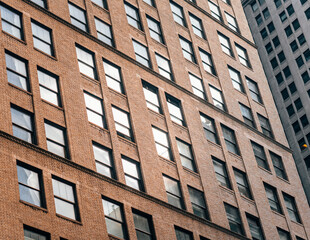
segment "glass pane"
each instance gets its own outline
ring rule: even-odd
[[[30,131],[32,131],[32,121],[31,116],[27,114],[13,108],[11,108],[11,112],[12,122],[13,123]]]
[[[192,205],[193,211],[194,214],[202,218],[207,218],[206,214],[206,210],[205,209],[195,205]]]
[[[41,234],[31,231],[27,229],[24,229],[24,240],[47,240],[47,237]]]
[[[2,30],[16,37],[17,38],[21,39],[22,38],[21,35],[21,30],[13,25],[9,23],[2,21]]]
[[[63,130],[60,129],[49,124],[45,123],[45,128],[46,136],[47,138],[52,140],[60,144],[65,145],[64,133]]]
[[[25,78],[14,73],[8,70],[7,72],[8,82],[18,87],[27,91],[28,89],[27,82],[26,78]]]
[[[104,165],[97,162],[96,163],[96,168],[97,172],[103,175],[111,178],[112,176],[111,169],[108,167]]]
[[[57,144],[47,140],[47,147],[48,151],[49,151],[53,153],[62,157],[65,157],[66,153],[65,155],[65,150],[63,146]]]
[[[192,159],[192,155],[190,146],[189,145],[184,143],[180,141],[177,141],[177,145],[178,147],[179,153],[191,159]]]
[[[129,124],[128,114],[122,111],[112,107],[112,111],[115,123],[119,123],[123,125],[128,128],[130,127]],[[126,131],[128,131],[127,129]]]
[[[13,125],[13,136],[14,136],[30,143],[32,143],[32,133],[24,130],[24,129],[21,128],[17,126]]]
[[[81,73],[82,73],[90,77],[91,78],[95,78],[94,68],[90,67],[91,66],[86,65],[83,63],[82,62],[78,62],[79,68]]]
[[[35,36],[45,42],[51,44],[51,41],[50,32],[42,27],[32,22],[32,24],[31,22],[33,36]]]
[[[117,237],[121,239],[124,239],[123,227],[122,224],[110,219],[106,217],[105,219],[106,223],[107,230],[108,234],[110,234]]]
[[[120,206],[116,204],[103,199],[102,201],[103,205],[104,211],[105,216],[109,216],[109,217],[117,220],[122,222],[122,215]]]
[[[183,166],[193,171],[195,171],[194,164],[193,165],[193,160],[187,158],[182,156],[180,156],[182,165]]]
[[[150,233],[150,229],[148,220],[147,218],[137,214],[133,213],[134,225],[135,223],[135,228],[147,233]]]
[[[48,44],[36,38],[33,39],[34,45],[34,47],[50,55],[52,55],[51,45]]]
[[[122,159],[123,166],[124,170],[125,173],[132,176],[136,178],[139,178],[137,166],[138,165],[134,163],[124,159]]]
[[[58,92],[58,89],[57,82],[56,78],[49,75],[39,70],[38,71],[38,77],[40,85],[42,85],[54,91],[54,92]]]
[[[23,167],[19,166],[17,166],[18,182],[21,183],[25,184],[25,185],[29,186],[38,190],[40,190],[40,187],[38,173],[35,172],[27,169]]]
[[[143,232],[137,231],[136,230],[137,240],[152,240],[152,237],[149,235]]]
[[[204,208],[205,208],[205,202],[204,198],[203,193],[190,187],[188,189],[189,191],[191,202],[195,204]]]
[[[74,202],[75,202],[74,197],[73,187],[69,185],[54,179],[52,179],[53,185],[54,196],[58,196],[69,201]]]
[[[181,192],[180,191],[178,182],[169,178],[165,177],[163,177],[166,190],[166,191],[178,196],[181,196]]]
[[[167,194],[168,203],[176,207],[181,208],[182,208],[182,206],[181,199],[168,193]]]
[[[40,90],[41,98],[49,102],[58,106],[59,106],[58,96],[57,93],[51,91],[45,88],[40,86]]]
[[[22,185],[19,185],[20,199],[22,200],[30,203],[40,207],[41,205],[40,192],[29,188]]]
[[[170,152],[168,147],[164,147],[164,146],[157,144],[156,143],[156,148],[158,155],[160,155],[162,157],[170,160]]]
[[[105,74],[115,79],[120,81],[121,80],[120,76],[120,72],[119,69],[110,64],[106,62],[103,62]]]
[[[93,144],[93,149],[95,158],[96,160],[105,164],[109,166],[111,166],[111,162],[110,155],[109,151],[94,145]]]
[[[127,185],[138,190],[140,190],[139,182],[138,180],[133,178],[129,176],[125,176],[125,180]]]
[[[106,79],[108,87],[118,92],[122,93],[122,91],[121,82],[113,79],[106,75]]]
[[[87,109],[87,111],[88,121],[99,126],[103,128],[104,127],[103,124],[103,117],[100,115],[92,111]]]
[[[23,76],[27,76],[26,66],[25,62],[22,61],[14,57],[9,55],[10,54],[5,54],[6,62],[6,67],[18,73]]]
[[[66,202],[57,198],[54,198],[55,200],[56,213],[72,219],[76,220],[74,205]]]

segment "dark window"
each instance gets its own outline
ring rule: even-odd
[[[131,141],[134,141],[131,126],[129,113],[126,112],[116,107],[112,106],[112,111],[115,124],[115,128],[116,130],[118,135],[127,139]]]
[[[47,149],[51,152],[62,157],[69,158],[68,147],[66,136],[66,132],[65,128],[62,127],[50,122],[45,120],[45,129],[47,145]]]
[[[177,99],[171,96],[166,94],[166,96],[168,108],[170,115],[172,121],[183,126],[185,126],[185,123],[182,111],[181,103],[180,100]]]
[[[242,224],[239,211],[238,208],[232,206],[226,203],[224,203],[225,208],[228,221],[229,222],[230,230],[239,234],[243,235],[244,233]]]
[[[17,162],[17,172],[18,178],[19,192],[20,198],[21,200],[40,207],[45,207],[45,203],[43,187],[42,172],[42,171],[26,164],[19,162]]]
[[[33,114],[21,108],[12,105],[11,108],[12,127],[14,136],[30,143],[36,144],[35,143],[35,136],[34,127]]]
[[[176,207],[183,209],[183,201],[180,186],[178,181],[166,176],[163,176],[165,188],[166,190],[168,201],[168,203]]]
[[[110,25],[102,21],[97,18],[95,18],[95,22],[97,34],[98,39],[111,46],[114,46],[114,42],[113,38],[112,29]]]
[[[32,28],[33,40],[34,47],[49,55],[54,56],[53,44],[52,39],[52,30],[32,20],[31,23]]]
[[[137,239],[138,240],[155,240],[155,237],[153,225],[152,218],[151,216],[141,212],[133,209],[132,211],[133,213],[133,217],[135,228]]]
[[[107,0],[92,0],[92,2],[103,8],[108,9],[107,2]]]
[[[251,234],[253,240],[265,240],[263,232],[259,219],[249,214],[246,214],[247,219],[249,226]]]
[[[283,23],[287,18],[287,16],[285,12],[285,11],[282,11],[279,15],[280,18]]]
[[[205,202],[204,193],[189,186],[188,185],[188,189],[192,206],[193,212],[196,215],[202,218],[208,219],[208,215]]]
[[[301,55],[296,59],[295,60],[297,65],[300,69],[304,64],[304,61]]]
[[[112,89],[123,94],[124,94],[123,83],[122,84],[121,68],[116,65],[108,61],[103,59],[103,65],[105,74],[105,78],[107,83],[107,86]]]
[[[234,172],[236,181],[240,195],[246,197],[250,199],[252,199],[252,195],[250,189],[247,179],[246,174],[234,168]]]
[[[309,123],[308,119],[306,115],[303,115],[300,119],[301,122],[303,127],[306,127]]]
[[[278,7],[282,5],[282,4],[281,0],[274,0],[274,1],[276,8],[280,8]]]
[[[298,99],[294,101],[295,106],[297,111],[298,111],[303,108],[303,106],[302,102],[300,98],[298,98]]]
[[[132,40],[135,54],[136,60],[137,61],[143,65],[150,68],[151,67],[151,63],[149,59],[148,48],[138,42],[134,40]]]
[[[284,81],[283,76],[281,72],[279,72],[276,76],[277,83],[280,85],[283,81]]]
[[[157,41],[164,44],[164,41],[160,24],[157,20],[154,19],[149,16],[146,16],[149,29],[150,33],[150,36]]]
[[[294,94],[297,90],[296,86],[294,82],[290,83],[292,84],[288,84],[290,85],[288,86],[291,93],[292,94]]]
[[[205,135],[208,140],[217,144],[219,144],[217,133],[215,125],[214,120],[206,116],[201,114],[200,116],[201,120]]]
[[[293,7],[291,3],[286,9],[289,16],[290,16],[295,12]]]
[[[54,176],[52,178],[53,188],[54,198],[56,210],[56,213],[71,219],[79,221],[80,220],[79,216],[79,212],[77,203],[76,190],[75,185],[59,178],[58,178]]]
[[[143,81],[143,90],[146,101],[146,104],[148,108],[158,113],[162,113],[162,112],[158,96],[158,89],[152,85]]]
[[[216,73],[214,65],[211,54],[208,53],[201,49],[199,49],[199,51],[202,62],[204,70],[211,74],[216,75]]]
[[[220,21],[223,21],[219,7],[214,3],[209,0],[208,3],[211,13],[211,15],[215,18]]]
[[[300,2],[302,5],[306,3],[308,0],[300,0]]]
[[[6,7],[2,5],[0,7],[1,12],[2,30],[6,32],[19,39],[23,40],[23,34],[21,17],[22,17],[21,13],[11,8]]]
[[[86,108],[88,119],[88,121],[102,128],[105,128],[106,124],[105,123],[105,118],[103,108],[102,99],[99,98],[91,94],[84,91],[84,96]]]
[[[142,27],[140,18],[138,9],[133,6],[130,4],[126,2],[124,2],[126,14],[128,23],[132,26],[140,30],[143,30]]]
[[[237,143],[235,135],[235,132],[231,129],[223,125],[221,125],[225,142],[226,146],[228,151],[238,155],[240,155],[239,149]]]
[[[232,51],[230,42],[229,38],[228,38],[220,33],[218,33],[220,44],[223,52],[231,56],[233,56],[233,52]]]
[[[276,48],[280,45],[280,41],[278,37],[277,36],[273,38],[272,41],[274,45],[275,49]]]
[[[288,66],[284,68],[283,71],[285,78],[287,78],[291,76],[291,72],[289,66]]]
[[[34,228],[24,225],[24,239],[27,240],[50,240],[50,234],[48,233]]]
[[[260,32],[262,39],[264,39],[268,36],[268,32],[267,32],[266,28],[263,28]]]
[[[299,147],[302,152],[304,150],[308,147],[304,145],[306,144],[306,143],[304,138],[301,138],[298,142]]]
[[[218,108],[224,111],[226,110],[226,109],[222,93],[223,92],[218,89],[210,85],[209,85],[212,98],[213,102],[213,105]]]
[[[283,193],[283,196],[287,210],[291,220],[296,222],[301,223],[300,219],[296,205],[295,198],[285,193]]]
[[[141,173],[140,166],[139,162],[134,161],[129,159],[125,157],[122,157],[123,170],[124,170],[126,184],[131,187],[136,189],[142,191],[144,190]]]
[[[262,6],[265,2],[265,0],[258,0],[259,4]]]
[[[189,72],[189,77],[192,87],[193,93],[199,97],[203,99],[206,99],[203,83],[203,80],[194,75],[190,73]]]
[[[194,33],[198,36],[202,38],[205,38],[205,34],[203,29],[203,25],[201,19],[200,19],[192,14],[190,12],[189,15],[190,20],[193,30]]]
[[[284,29],[287,36],[287,37],[291,36],[293,32],[291,26],[290,25],[288,26]]]
[[[157,128],[153,127],[152,128],[153,134],[156,148],[158,155],[166,159],[173,160],[173,157],[170,149],[170,145],[167,133]]]
[[[272,47],[271,43],[267,43],[269,44],[266,44],[265,48],[267,53],[269,54],[273,51],[273,47]]]
[[[176,238],[178,240],[193,240],[193,235],[192,233],[188,231],[175,226],[175,230]]]
[[[298,36],[298,41],[301,47],[305,42],[306,44],[306,40],[304,34],[302,34]]]
[[[243,118],[244,121],[247,125],[252,127],[255,128],[255,125],[251,109],[244,105],[240,103],[239,104],[239,105]]]
[[[290,45],[291,48],[294,53],[298,48],[298,45],[296,41],[297,40],[295,40],[291,42]]]
[[[257,2],[253,2],[251,5],[252,11],[254,12],[258,9],[258,5]]]
[[[276,57],[274,57],[274,58],[270,60],[271,65],[273,69],[277,68],[278,67],[278,63]]]
[[[258,14],[255,18],[258,26],[260,26],[262,23],[263,22],[263,18],[262,18],[261,14]]]
[[[278,212],[278,213],[282,214],[282,211],[279,200],[278,199],[277,190],[273,187],[269,185],[264,183],[266,193],[268,201],[269,201],[270,208],[274,211]]]
[[[309,75],[307,71],[305,71],[301,76],[304,82],[305,85],[310,79]]]
[[[275,29],[273,22],[270,22],[267,26],[268,29],[270,34],[271,34]]]
[[[282,158],[278,155],[270,151],[270,156],[273,163],[274,169],[276,173],[277,176],[283,179],[287,180],[287,176],[284,168]]]
[[[88,29],[86,15],[85,10],[82,9],[78,7],[72,3],[69,2],[69,9],[71,21],[72,24],[78,28],[84,31],[88,32]]]
[[[289,95],[287,89],[286,88],[282,90],[281,93],[283,100],[285,100],[289,98]]]
[[[191,145],[182,141],[178,139],[176,140],[177,142],[178,150],[179,152],[182,165],[184,167],[193,171],[196,171],[196,169]]]
[[[310,51],[308,48],[303,54],[306,61],[309,61],[310,57]]]
[[[233,83],[234,88],[241,92],[244,92],[244,88],[242,82],[240,72],[236,70],[231,67],[228,66],[228,68],[231,80],[232,80],[232,85]]]
[[[267,170],[270,170],[267,159],[265,153],[264,148],[260,145],[251,141],[252,146],[255,158],[257,162],[258,166],[259,166]]]
[[[305,9],[305,14],[308,20],[310,19],[310,9],[309,7],[306,11]]]
[[[76,50],[78,62],[80,73],[81,73],[91,78],[96,79],[97,79],[96,67],[95,62],[95,58],[94,53],[80,46],[76,46]]]
[[[173,76],[171,68],[170,61],[162,56],[156,53],[155,54],[155,55],[157,63],[159,74],[160,74],[165,77],[169,79],[169,80],[173,80]]]
[[[300,28],[300,25],[298,19],[297,19],[293,21],[292,24],[293,27],[295,31]]]
[[[179,38],[183,54],[184,58],[185,58],[190,61],[194,63],[196,63],[196,60],[193,49],[192,44],[191,42],[180,36],[179,37]]]
[[[263,14],[265,20],[266,20],[270,17],[270,13],[267,7],[262,11],[262,15]]]
[[[226,168],[226,164],[223,162],[212,156],[213,164],[217,180],[221,186],[227,187],[227,188],[231,189],[231,186],[229,178],[227,172]]]
[[[95,160],[96,168],[97,172],[108,177],[113,178],[114,178],[113,160],[111,150],[104,147],[98,144],[93,142],[93,151]]]
[[[186,27],[186,24],[183,11],[183,8],[177,4],[173,2],[170,2],[170,4],[174,20],[174,21],[183,26]]]
[[[126,239],[126,234],[124,218],[123,213],[123,209],[122,205],[116,202],[103,198],[102,197],[103,208],[105,217],[105,221],[108,234],[116,237],[120,239]]]
[[[283,51],[282,51],[277,55],[280,63],[281,63],[286,59],[285,55]]]
[[[291,238],[289,232],[286,231],[279,228],[277,228],[280,240],[291,240]]]
[[[272,138],[273,136],[270,124],[268,119],[263,116],[259,114],[258,113],[258,117],[262,130],[263,134],[265,134],[267,136]]]
[[[251,98],[255,101],[259,103],[262,103],[261,95],[260,94],[257,83],[250,79],[246,77],[246,81],[250,92]]]

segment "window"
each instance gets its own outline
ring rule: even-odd
[[[290,117],[295,114],[295,112],[294,108],[292,104],[291,104],[287,107],[287,111],[289,116]]]
[[[280,45],[280,41],[278,37],[277,36],[273,38],[272,41],[274,45],[275,49],[276,48]]]
[[[265,20],[266,20],[270,17],[270,13],[268,9],[269,8],[265,8],[262,12],[263,15]]]
[[[291,42],[290,45],[291,48],[294,53],[298,48],[298,45],[296,41],[297,40],[295,40]]]
[[[179,240],[193,240],[193,234],[190,232],[186,230],[180,228],[176,226],[175,225],[175,229],[176,239]]]
[[[227,172],[226,168],[226,164],[223,162],[212,156],[212,159],[215,172],[217,180],[221,186],[223,186],[227,188],[231,189],[231,186],[229,178]]]
[[[50,234],[34,228],[24,225],[24,240],[50,240]]]
[[[276,76],[277,83],[280,85],[283,81],[284,81],[283,76],[280,71]]]
[[[221,46],[223,52],[231,56],[233,56],[233,52],[232,51],[230,42],[229,38],[228,38],[225,36],[219,33],[218,32],[219,39]]]
[[[154,0],[143,0],[143,1],[151,6],[156,7],[155,4]]]
[[[194,63],[196,63],[196,59],[194,53],[192,45],[193,44],[184,38],[180,36],[179,37],[179,38],[183,54],[184,58],[185,58],[190,61]]]
[[[24,90],[29,91],[29,81],[27,68],[27,64],[26,60],[23,59],[7,52],[5,53],[6,65],[6,69],[8,82]]]
[[[274,0],[274,1],[276,8],[279,8],[282,4],[281,0]]]
[[[306,115],[307,114],[303,115],[300,119],[301,122],[303,127],[305,128],[309,123],[308,119]]]
[[[267,43],[265,47],[267,54],[269,54],[273,51],[273,47],[272,47],[271,43],[268,43],[268,45]]]
[[[289,66],[288,66],[284,68],[283,71],[284,74],[286,78],[290,77],[291,76],[291,72]]]
[[[150,33],[150,36],[157,41],[164,44],[164,41],[160,24],[158,21],[148,16],[146,16],[149,29]]]
[[[110,200],[106,199],[103,198],[102,200],[106,226],[108,234],[116,237],[120,239],[124,239],[126,238],[124,217],[123,214],[123,208],[120,204]]]
[[[246,197],[250,199],[252,199],[252,195],[250,189],[247,179],[246,174],[234,168],[234,172],[236,181],[240,195]]]
[[[301,221],[298,212],[296,204],[294,197],[291,196],[285,193],[283,193],[283,196],[284,200],[289,216],[291,220],[296,222],[301,223]]]
[[[174,21],[183,26],[186,27],[186,24],[183,11],[183,8],[177,4],[173,2],[170,2],[170,4],[173,16]]]
[[[183,201],[179,183],[179,181],[178,181],[166,176],[163,176],[164,183],[167,195],[168,201],[168,203],[176,207],[183,209]]]
[[[255,125],[251,109],[244,105],[240,103],[239,102],[239,106],[243,117],[243,119],[245,123],[246,124],[251,127],[255,128]]]
[[[105,176],[112,178],[114,178],[113,162],[111,150],[108,149],[98,144],[93,142],[93,151],[95,160],[96,168],[97,172]]]
[[[295,12],[293,7],[291,3],[286,9],[288,14],[289,14],[290,17],[294,12]]]
[[[241,220],[240,215],[238,208],[236,208],[226,203],[224,203],[226,213],[230,228],[230,230],[237,233],[242,235],[243,233],[243,229]]]
[[[209,6],[211,13],[211,15],[215,18],[220,21],[222,21],[222,18],[219,7],[217,5],[210,1],[208,1]]]
[[[201,49],[199,49],[199,51],[202,62],[204,70],[211,74],[215,75],[216,77],[216,73],[213,61],[211,56],[212,55],[208,53]]]
[[[275,29],[273,22],[270,22],[267,26],[268,29],[270,34],[271,34]]]
[[[136,210],[132,210],[133,212],[133,218],[136,232],[137,240],[151,240],[155,239],[155,237],[152,220],[150,216],[146,214]]]
[[[131,126],[130,122],[129,113],[126,112],[113,106],[112,107],[112,111],[115,124],[115,127],[118,135],[127,139],[131,141],[134,141],[133,134],[132,136]]]
[[[258,5],[257,2],[253,2],[251,5],[252,11],[254,12],[258,9]]]
[[[45,207],[45,202],[43,189],[42,178],[42,171],[26,164],[19,162],[17,162],[17,170],[18,180],[19,190],[20,200],[24,201],[37,206],[40,207]]]
[[[263,232],[259,219],[251,215],[247,214],[246,215],[247,219],[251,234],[253,240],[265,240]]]
[[[158,96],[158,89],[150,84],[148,83],[143,81],[143,90],[146,101],[146,104],[148,108],[158,113],[162,113],[162,112]]]
[[[276,57],[274,57],[274,58],[270,60],[271,65],[273,69],[277,68],[278,67],[278,63]]]
[[[310,59],[310,51],[308,48],[307,50],[303,52],[304,57],[306,61],[309,61]]]
[[[291,93],[293,95],[297,90],[296,86],[294,82],[293,82],[288,85],[290,86],[288,86]]]
[[[170,148],[170,145],[167,133],[154,127],[152,127],[153,134],[156,147],[158,155],[162,157],[167,159],[172,160],[172,156]]]
[[[251,67],[248,57],[248,55],[246,49],[245,49],[239,45],[235,44],[236,48],[237,54],[239,58],[240,63],[248,67]]]
[[[289,95],[289,94],[286,88],[282,90],[281,93],[283,100],[284,100],[288,99]]]
[[[95,62],[94,53],[80,46],[76,46],[76,50],[78,63],[80,72],[81,73],[91,78],[96,79],[97,79],[97,76]]]
[[[273,136],[270,124],[268,119],[263,116],[259,114],[257,115],[258,117],[258,121],[259,119],[260,124],[263,134],[271,138],[273,138]]]
[[[291,36],[293,32],[291,27],[289,26],[291,25],[288,26],[284,29],[287,36],[287,37]]]
[[[202,20],[197,17],[190,13],[189,12],[189,16],[190,20],[193,30],[194,33],[198,36],[205,39],[205,34],[203,29]]]
[[[138,9],[133,6],[130,4],[126,2],[124,2],[125,9],[128,23],[132,26],[140,30],[143,30],[142,27],[140,18]]]
[[[225,104],[223,99],[222,92],[216,88],[210,85],[208,86],[210,86],[210,90],[213,101],[214,106],[224,111],[226,110]]]
[[[265,153],[264,148],[260,145],[256,143],[251,141],[251,144],[253,149],[254,155],[258,165],[259,166],[269,171],[271,171],[270,170],[267,159]]]
[[[224,125],[221,125],[224,138],[226,146],[228,151],[238,155],[240,154],[239,151],[239,149],[236,141],[235,134],[233,130],[229,128]]]
[[[268,201],[269,201],[270,208],[274,211],[278,212],[278,213],[282,214],[282,210],[278,199],[277,190],[273,187],[264,183],[266,193]]]
[[[262,39],[264,39],[268,36],[268,32],[267,32],[266,28],[263,28],[260,32]]]
[[[73,184],[61,179],[54,176],[52,177],[53,189],[54,196],[56,211],[56,213],[71,219],[79,221],[79,214],[76,195],[76,190],[74,185]]]
[[[82,9],[78,7],[72,3],[69,2],[69,8],[71,23],[78,28],[84,31],[88,32],[88,29],[86,15],[85,10]]]
[[[255,18],[256,21],[258,26],[259,26],[263,23],[263,19],[261,14],[258,14]]]
[[[107,86],[112,89],[123,94],[124,94],[124,92],[121,74],[121,69],[116,65],[104,59],[103,60],[103,65],[105,74],[105,78],[107,83]]]
[[[277,55],[280,63],[282,63],[285,59],[286,61],[286,59],[285,55],[283,51],[282,51]]]
[[[92,2],[103,8],[108,9],[107,2],[107,0],[92,0]]]
[[[239,29],[235,18],[228,13],[226,11],[225,14],[228,24],[228,27],[235,31],[235,32],[239,32]]]
[[[104,112],[103,111],[102,100],[97,97],[96,97],[91,94],[84,91],[84,96],[86,107],[88,119],[88,121],[100,127],[104,128],[105,126]]]
[[[165,77],[169,79],[169,80],[173,80],[173,76],[171,68],[170,61],[167,59],[156,53],[155,54],[155,55],[158,67],[159,74],[160,74]]]
[[[286,15],[285,11],[282,11],[279,15],[281,21],[283,22],[287,19],[287,15]]]
[[[196,215],[202,218],[208,219],[208,217],[205,200],[204,195],[204,193],[189,186],[188,185],[188,189],[192,206],[193,212]]]
[[[297,111],[298,111],[303,108],[303,105],[300,98],[298,98],[298,99],[294,101],[295,106]]]
[[[166,96],[168,108],[170,115],[172,121],[183,126],[185,126],[185,122],[183,117],[181,104],[180,100],[177,99],[171,96],[166,94]]]
[[[214,143],[219,144],[219,143],[218,139],[215,125],[214,120],[206,116],[201,114],[200,117],[204,131],[206,138],[210,141]]]
[[[289,232],[286,231],[279,228],[277,228],[280,240],[291,240],[291,238]]]
[[[70,158],[69,157],[68,148],[67,144],[66,135],[65,129],[55,124],[45,120],[45,129],[47,145],[47,149],[51,152],[62,157]]]
[[[46,4],[46,0],[30,0],[33,2],[43,8],[47,8]]]
[[[150,60],[149,59],[148,48],[134,40],[132,40],[135,54],[136,60],[143,65],[150,68],[151,66]]]
[[[246,77],[246,81],[250,92],[251,98],[255,101],[259,103],[262,103],[262,101],[258,87],[257,83],[250,79]]]
[[[296,134],[301,131],[301,128],[298,121],[299,120],[295,121],[292,125],[293,128],[295,133]]]
[[[306,17],[309,21],[310,17],[310,8],[308,8],[305,12]]]
[[[302,34],[298,36],[298,41],[301,47],[305,42],[306,44],[306,40],[304,34]]]
[[[241,73],[236,70],[228,66],[228,70],[230,75],[230,77],[232,81],[234,88],[241,92],[244,92],[244,88],[242,82],[240,74]]]
[[[205,93],[203,85],[203,80],[201,78],[197,78],[199,77],[192,75],[194,74],[189,73],[189,77],[192,87],[193,93],[197,96],[203,99],[206,99]]]
[[[307,71],[304,72],[304,74],[303,72],[301,76],[304,82],[305,85],[310,79],[310,77]]]
[[[179,152],[182,165],[184,167],[195,172],[196,172],[196,169],[193,156],[192,151],[191,145],[184,142],[178,139],[176,140],[177,142],[178,150]]]
[[[258,0],[258,1],[261,7],[265,2],[265,0]],[[285,0],[285,1],[286,1],[287,0]]]
[[[0,7],[1,12],[2,30],[19,39],[23,40],[24,36],[23,35],[22,28],[21,13],[17,12],[17,11],[2,5]]]
[[[124,157],[122,157],[122,162],[125,176],[125,180],[127,185],[138,190],[143,191],[143,186],[141,173],[140,168],[140,164],[137,162]]]
[[[300,27],[300,25],[298,19],[297,19],[293,21],[292,24],[293,27],[296,32]]]
[[[52,39],[52,31],[48,28],[32,20],[31,22],[33,38],[33,43],[35,48],[49,55],[54,56],[54,53]]]
[[[102,21],[97,18],[95,18],[95,22],[97,34],[98,39],[107,44],[113,47],[114,47],[114,42],[112,33],[112,29],[110,25]]]

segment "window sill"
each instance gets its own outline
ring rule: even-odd
[[[276,176],[277,178],[287,183],[287,184],[291,184],[290,183],[289,181],[278,176]]]
[[[93,2],[92,3],[94,7],[95,5],[95,7],[108,13],[109,13],[109,10],[100,6]]]
[[[219,184],[219,186],[222,190],[227,192],[232,195],[235,195],[235,192],[233,190]]]
[[[286,217],[282,214],[280,213],[279,213],[276,211],[271,209],[271,211],[275,214],[284,218]]]
[[[207,142],[212,145],[220,149],[222,149],[222,146],[207,139]]]
[[[199,65],[198,64],[193,62],[189,60],[184,57],[184,58],[186,61],[187,62],[191,64],[197,68],[199,68]]]
[[[112,235],[108,234],[109,238],[109,240],[123,240],[119,238]]]
[[[38,49],[34,47],[34,51],[35,50],[40,53],[50,58],[55,61],[57,61],[57,58],[46,53],[41,50]]]
[[[131,146],[136,148],[137,147],[136,143],[133,142],[119,135],[117,135],[119,140],[129,145],[131,145]]]
[[[173,125],[183,130],[184,131],[188,132],[188,128],[184,126],[179,124],[172,121]]]
[[[152,41],[156,44],[157,44],[166,49],[167,49],[167,46],[163,43],[156,40],[151,37]],[[163,36],[162,37],[163,39]]]
[[[238,158],[239,160],[243,160],[241,155],[238,155],[227,150],[231,156],[232,155],[234,157]]]
[[[188,173],[197,178],[201,178],[200,177],[199,173],[195,172],[194,171],[187,168],[183,166],[183,170]]]
[[[216,79],[219,80],[219,77],[218,76],[211,73],[205,70],[204,70],[207,74]]]
[[[302,227],[304,227],[304,225],[302,223],[294,221],[295,220],[291,220],[291,222]]]
[[[59,110],[64,111],[64,109],[63,108],[58,106],[43,99],[41,99],[42,101],[43,102],[53,107],[58,109]]]
[[[141,35],[143,35],[145,38],[145,32],[144,31],[137,28],[133,26],[128,23],[128,24],[130,27],[131,28]]]
[[[41,211],[45,213],[48,213],[48,210],[46,208],[40,207],[35,205],[22,200],[19,200],[19,202],[27,206],[32,208],[32,209]]]
[[[89,125],[94,128],[102,132],[109,133],[109,130],[108,130],[93,123],[89,122]]]
[[[2,30],[2,33],[16,40],[25,45],[27,45],[27,43],[25,41],[18,38]]]
[[[265,107],[264,104],[256,101],[251,98],[253,101],[254,102],[261,106],[262,107],[266,108]]]
[[[19,87],[14,85],[15,84],[8,83],[8,85],[16,89],[25,93],[30,96],[34,95],[32,93],[25,90]]]
[[[125,100],[127,100],[127,96],[124,94],[117,91],[113,89],[109,88],[110,93],[114,94],[118,96],[119,96]]]
[[[56,213],[56,216],[64,220],[77,224],[83,226],[83,224],[79,221],[72,219],[69,218]]]
[[[176,167],[176,163],[172,160],[167,159],[158,155],[158,156],[160,160],[165,162],[175,167]]]
[[[149,112],[154,115],[164,120],[165,118],[165,116],[164,115],[154,111],[153,110],[148,108]]]
[[[222,53],[236,61],[236,59],[234,55],[230,55],[226,53],[223,51],[222,52]]]
[[[82,77],[83,78],[94,83],[98,85],[100,85],[100,83],[99,79],[94,79],[80,72],[80,73]]]
[[[255,205],[255,201],[247,197],[240,195],[242,199],[253,205]]]
[[[271,175],[273,175],[271,171],[264,168],[260,166],[258,166],[258,168],[267,173]]]

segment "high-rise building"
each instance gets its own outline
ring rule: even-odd
[[[1,0],[0,5],[1,24],[0,77],[0,173],[0,239],[113,239],[210,240],[243,239],[307,239],[310,234],[310,217],[308,204],[264,74],[240,1],[204,0],[191,1],[177,0],[69,0]]]
[[[309,203],[310,205],[310,126],[309,122],[310,116],[310,84],[309,69],[310,51],[309,47],[310,37],[309,18],[310,20],[310,1],[306,0],[257,0],[252,1],[244,0],[243,5],[246,16],[256,44],[279,114],[290,146],[293,151],[293,154],[296,164]]]

